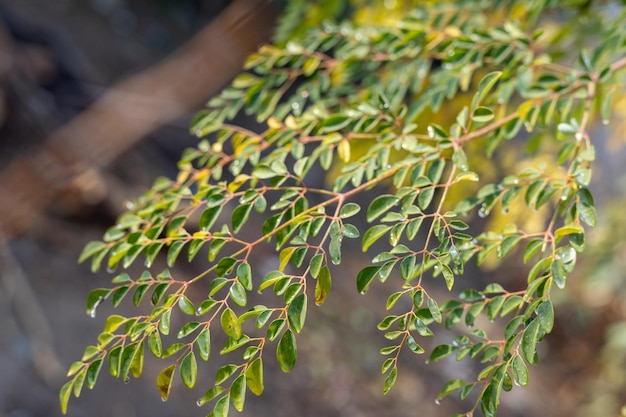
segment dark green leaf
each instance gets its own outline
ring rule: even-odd
[[[298,334],[302,329],[306,318],[307,304],[307,298],[306,294],[300,294],[294,299],[288,307],[287,311],[287,315],[289,322],[291,328]]]
[[[425,210],[430,204],[433,198],[435,190],[432,186],[428,188],[422,188],[418,196],[418,207],[423,210]]]
[[[540,323],[537,319],[533,319],[528,325],[525,329],[522,335],[521,343],[520,344],[522,353],[527,362],[534,365],[537,361],[536,354],[536,344],[537,344],[540,332]]]
[[[438,346],[434,348],[428,360],[428,363],[436,362],[437,361],[444,358],[444,357],[448,356],[454,352],[454,347],[446,344],[443,344]]]
[[[93,389],[99,374],[102,367],[103,359],[98,359],[89,364],[86,373],[86,384],[89,389]]]
[[[227,274],[231,272],[234,266],[237,262],[238,261],[234,258],[230,257],[227,257],[222,259],[217,263],[216,270],[215,272],[217,277],[223,277]]]
[[[110,295],[112,291],[108,289],[102,288],[98,288],[100,289],[95,289],[90,292],[87,299],[86,308],[87,314],[91,317],[95,317],[97,307],[103,301]]]
[[[208,208],[204,210],[200,218],[199,222],[199,226],[200,230],[208,230],[212,227],[221,211],[223,206],[219,205],[217,206]]]
[[[296,363],[297,355],[296,340],[294,335],[291,329],[287,329],[279,341],[277,348],[277,357],[278,363],[280,367],[283,372],[290,372]]]
[[[524,303],[522,302],[524,301],[522,297],[517,295],[515,295],[508,298],[507,299],[504,303],[502,307],[501,313],[501,317],[506,315],[512,311],[520,307],[520,305]]]
[[[360,294],[364,294],[367,293],[370,284],[374,279],[378,272],[379,272],[380,268],[379,266],[368,266],[363,269],[358,273],[357,278],[357,289]]]
[[[205,327],[199,334],[195,342],[200,356],[205,362],[210,358],[211,343],[210,331],[209,327]]]
[[[251,267],[247,262],[243,262],[238,266],[236,275],[238,280],[245,289],[245,290],[250,291],[253,289]]]
[[[528,371],[523,359],[519,355],[515,355],[511,362],[511,368],[513,372],[513,377],[516,383],[521,386],[526,386],[528,383]]]
[[[385,195],[381,195],[375,198],[370,204],[368,208],[366,217],[368,222],[370,222],[374,220],[386,212],[391,208],[397,204],[399,200],[396,196],[387,194]]]
[[[252,208],[252,204],[244,204],[237,207],[233,210],[231,218],[232,225],[234,233],[238,233],[246,222],[248,220],[250,212]]]
[[[554,309],[551,300],[546,300],[541,303],[537,308],[536,312],[538,321],[541,328],[544,333],[550,333],[553,327],[554,323]]]

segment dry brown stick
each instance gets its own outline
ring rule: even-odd
[[[106,165],[156,128],[196,107],[221,88],[239,71],[246,56],[269,38],[276,13],[272,0],[236,0],[212,22],[172,55],[157,65],[117,85],[81,114],[47,138],[42,146],[36,151],[15,159],[0,175],[0,241],[24,233],[52,201],[77,178],[89,170]]]

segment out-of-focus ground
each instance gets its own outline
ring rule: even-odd
[[[106,315],[114,310],[106,302],[93,320],[84,313],[85,298],[91,289],[107,285],[111,276],[104,271],[93,275],[87,266],[75,262],[86,241],[98,239],[124,208],[124,202],[138,195],[159,175],[175,175],[175,164],[182,149],[197,142],[186,131],[198,102],[177,116],[84,177],[88,186],[57,195],[42,217],[25,232],[9,240],[0,253],[0,417],[60,416],[58,394],[66,369],[98,335]],[[147,72],[218,17],[227,1],[21,0],[0,0],[0,172],[18,158],[28,158],[52,133],[76,118],[121,80]],[[244,416],[443,416],[459,410],[452,398],[437,406],[433,400],[446,379],[467,375],[473,365],[450,360],[425,367],[425,357],[404,355],[398,383],[389,395],[383,398],[379,351],[385,341],[374,325],[383,317],[382,305],[388,290],[374,286],[366,298],[355,293],[354,278],[366,259],[356,247],[335,275],[333,292],[322,309],[310,309],[307,328],[298,340],[299,360],[295,370],[286,376],[275,366],[266,371],[266,393],[259,399],[249,395]],[[612,246],[599,234],[594,261],[581,261],[583,271],[589,276],[570,283],[570,295],[562,297],[555,331],[541,346],[542,365],[531,369],[531,386],[506,394],[500,415],[505,417],[615,415],[624,403],[626,332],[622,329],[626,311],[623,293],[625,236],[617,235]],[[162,403],[153,383],[162,363],[148,359],[143,376],[127,385],[102,372],[94,391],[84,390],[79,399],[71,399],[68,416],[157,416],[206,415],[210,408],[198,409],[194,402],[212,384],[201,381],[193,392],[176,382],[168,402]],[[619,220],[619,201],[624,199],[624,151],[602,151],[603,177],[615,180],[598,193],[603,206]],[[203,269],[201,264],[179,265],[174,273],[192,276]],[[504,271],[509,282],[525,280],[526,271],[513,267]],[[614,276],[609,285],[598,280],[598,270]],[[424,346],[450,341],[443,332]],[[490,278],[470,273],[464,279],[482,282]],[[0,193],[0,204],[8,204],[14,196]],[[589,289],[600,288],[602,297],[588,297]],[[200,68],[192,68],[201,77],[212,77]]]

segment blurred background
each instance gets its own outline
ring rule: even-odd
[[[107,285],[112,277],[105,271],[92,275],[88,265],[78,265],[75,261],[87,241],[98,239],[124,209],[126,202],[138,196],[159,175],[174,176],[181,151],[197,142],[188,133],[189,122],[201,105],[237,74],[246,55],[271,38],[283,3],[264,0],[0,0],[0,417],[61,416],[57,397],[68,367],[98,335],[111,305],[102,305],[95,320],[85,315],[85,298],[91,289]],[[598,123],[593,132],[600,168],[594,172],[600,225],[590,233],[589,246],[565,292],[556,293],[557,321],[554,332],[541,345],[541,364],[531,369],[530,386],[504,395],[500,416],[618,416],[626,402],[626,227],[622,221],[626,199],[626,153],[623,146],[625,100],[623,94],[615,99],[616,117],[608,127]],[[389,290],[375,286],[365,299],[354,290],[354,278],[367,259],[356,246],[341,266],[344,279],[338,279],[324,308],[310,310],[306,331],[299,338],[299,360],[295,370],[286,376],[276,366],[266,371],[266,392],[259,399],[249,395],[244,416],[443,416],[463,409],[451,398],[436,406],[433,400],[446,379],[469,375],[473,365],[452,360],[425,366],[425,357],[405,356],[396,388],[383,398],[379,350],[385,341],[376,328]],[[127,385],[102,372],[96,388],[70,401],[68,416],[169,416],[209,414],[209,406],[199,410],[194,403],[210,383],[188,390],[178,382],[166,403],[161,402],[154,383],[162,363],[148,359],[143,376]],[[403,14],[407,1],[351,1],[364,20]],[[507,265],[494,276],[487,270],[466,275],[467,285],[495,279],[524,280],[527,272],[518,265]],[[181,264],[179,273],[193,275],[203,270],[202,264]],[[443,332],[425,346],[448,342]],[[319,17],[309,12],[309,26]]]

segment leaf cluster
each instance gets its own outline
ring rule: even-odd
[[[356,275],[356,290],[364,295],[376,280],[391,290],[385,306],[391,312],[377,324],[390,344],[381,350],[385,394],[397,382],[399,354],[406,348],[415,355],[427,352],[420,340],[433,336],[439,324],[449,330],[462,323],[467,329],[461,335],[429,352],[429,363],[452,355],[458,360],[473,358],[485,365],[473,381],[456,379],[443,386],[439,399],[459,390],[461,398],[476,398],[470,414],[480,408],[485,416],[495,416],[502,392],[528,384],[528,366],[538,362],[538,344],[554,326],[553,287],[564,288],[585,245],[585,228],[598,222],[590,188],[595,149],[588,132],[597,104],[603,121],[609,118],[611,98],[625,63],[624,12],[604,27],[601,44],[570,66],[554,62],[549,50],[542,47],[540,30],[493,17],[492,2],[464,3],[453,7],[446,3],[419,8],[392,27],[355,27],[348,23],[328,24],[282,46],[265,46],[249,58],[244,71],[196,117],[190,131],[201,138],[198,146],[183,153],[176,179],[161,178],[96,242],[88,243],[79,260],[90,261],[93,268],[125,269],[143,259],[147,271],[133,279],[125,271],[113,278],[111,287],[93,290],[87,300],[87,312],[93,316],[99,304],[108,297],[116,307],[128,296],[136,306],[150,302],[150,313],[133,317],[109,316],[95,345],[87,347],[81,360],[72,364],[60,397],[64,412],[71,394],[80,395],[83,384],[92,389],[104,364],[111,375],[124,379],[141,376],[145,351],[169,363],[155,381],[162,398],[167,400],[176,373],[189,389],[200,382],[208,388],[197,404],[213,403],[211,416],[225,417],[230,407],[242,411],[248,391],[258,396],[264,391],[264,359],[270,345],[282,370],[289,373],[297,361],[297,336],[305,327],[308,304],[322,305],[331,291],[335,265],[342,263],[345,239],[357,239],[372,261]],[[552,169],[538,166],[507,174],[495,182],[485,181],[473,165],[474,142],[491,159],[503,148],[539,134],[541,148],[552,156]],[[515,254],[528,264],[527,282],[522,289],[505,289],[505,281],[457,293],[455,284],[469,262],[483,263],[491,256],[502,262]],[[550,213],[539,231],[526,231],[512,223],[499,230],[481,230],[477,222],[498,210],[506,212],[513,205],[522,205],[530,216],[542,207]],[[153,269],[157,257],[162,256],[170,268],[201,255],[206,259],[206,271],[191,278]],[[222,355],[237,351],[242,359],[225,363],[216,373],[214,382],[198,381],[198,360],[214,360],[214,351]],[[277,252],[278,264],[269,273],[259,274],[254,259],[262,247]],[[424,114],[446,112],[455,99],[463,104],[445,126],[424,120]],[[240,111],[254,116],[267,127],[258,132],[230,123]],[[476,326],[482,318],[507,321],[503,335],[493,336]],[[338,170],[329,187],[320,187],[317,178],[330,168]],[[200,283],[210,289],[201,300],[193,301],[192,291]],[[450,197],[466,187],[477,190],[459,202]],[[250,305],[251,291],[263,293],[264,304]],[[210,335],[221,331],[227,341],[216,348]],[[172,330],[171,315],[183,315],[185,324]],[[449,299],[438,299],[438,281],[451,293]],[[527,8],[531,20],[542,10],[538,3]],[[173,331],[178,341],[164,346],[163,338]],[[367,205],[358,197],[377,192]]]

